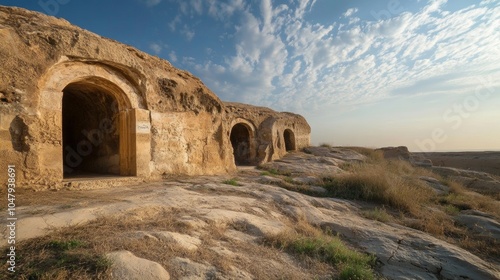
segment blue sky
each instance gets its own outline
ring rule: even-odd
[[[404,145],[415,151],[484,150],[500,150],[500,0],[470,1],[421,0],[409,1],[400,0],[348,1],[316,0],[223,0],[160,0],[96,1],[62,0],[14,1],[0,0],[3,5],[20,6],[66,19],[74,24],[103,36],[109,37],[170,61],[176,67],[187,70],[198,76],[223,100],[268,106],[276,110],[297,112],[305,116],[312,126],[312,144],[357,145],[373,147]]]

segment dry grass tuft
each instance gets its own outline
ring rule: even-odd
[[[170,252],[182,252],[179,248],[159,246],[153,240],[145,239],[138,240],[126,235],[131,232],[158,229],[185,232],[189,231],[189,227],[180,223],[174,217],[181,212],[177,209],[156,209],[150,213],[142,213],[146,216],[141,218],[131,213],[115,217],[100,218],[84,225],[62,228],[53,232],[49,235],[20,242],[17,249],[19,264],[15,275],[16,279],[96,279],[109,279],[109,272],[110,263],[105,257],[106,253],[116,250],[129,250],[139,257],[145,257],[161,263]],[[10,276],[1,274],[0,279],[13,279],[4,277]]]
[[[358,147],[355,146],[351,147],[342,147],[345,148],[350,149],[359,153],[367,157],[369,163],[375,163],[384,162],[385,160],[383,152],[374,149],[363,147]]]
[[[489,237],[480,236],[473,232],[456,224],[453,218],[463,210],[473,209],[488,213],[499,219],[500,215],[500,208],[494,197],[487,196],[468,190],[459,183],[447,180],[427,169],[415,167],[408,162],[400,160],[385,160],[381,152],[366,148],[348,147],[366,156],[368,160],[363,163],[348,163],[340,166],[349,173],[324,178],[324,187],[328,190],[327,196],[371,202],[369,210],[361,212],[365,217],[385,222],[390,221],[426,232],[449,242],[454,243],[481,256],[486,259],[498,259],[500,255],[499,241]],[[450,193],[446,195],[437,195],[420,177],[433,177],[449,187]]]
[[[439,199],[439,202],[445,206],[450,205],[461,210],[467,210],[471,209],[480,210],[488,213],[493,215],[497,218],[500,218],[500,207],[498,207],[499,203],[494,198],[484,195],[468,190],[463,186],[459,183],[449,180],[442,181],[450,188],[450,193],[446,196]]]
[[[362,212],[362,215],[366,218],[379,221],[385,223],[390,221],[394,218],[386,211],[385,207],[380,208],[376,207],[375,209],[370,210],[366,210]]]
[[[198,263],[208,263],[215,268],[214,277],[233,275],[234,269],[241,269],[250,273],[257,279],[286,279],[297,280],[323,276],[331,272],[331,267],[317,261],[308,262],[309,266],[301,267],[300,263],[278,249],[255,242],[237,241],[226,236],[228,229],[246,232],[245,226],[235,223],[213,222],[208,220],[202,229],[194,229],[187,224],[180,222],[179,218],[187,215],[198,217],[192,212],[173,208],[167,209],[153,208],[129,212],[116,217],[103,217],[86,224],[60,229],[46,236],[20,242],[18,249],[19,265],[15,279],[110,279],[109,274],[110,263],[104,257],[106,253],[119,250],[128,250],[138,257],[155,261],[167,269],[173,279],[181,279],[186,273],[171,263],[174,257],[186,258]],[[187,234],[197,232],[202,243],[197,250],[188,250],[171,242],[164,242],[147,234],[159,231],[169,231]],[[12,279],[11,275],[0,274],[0,279]],[[223,253],[216,248],[226,248],[221,251],[229,253]],[[141,232],[147,235],[136,235]]]
[[[324,186],[328,191],[331,196],[348,199],[361,200],[374,202],[393,207],[396,209],[414,214],[418,214],[422,205],[429,203],[433,195],[432,190],[417,178],[414,176],[405,175],[415,171],[408,163],[401,161],[382,161],[378,164],[372,164],[364,163],[351,166],[351,173],[337,176],[324,178]]]
[[[372,268],[375,264],[375,257],[357,252],[344,244],[339,237],[323,232],[319,229],[312,226],[300,218],[295,225],[294,230],[287,231],[274,235],[269,235],[264,238],[264,243],[272,247],[287,251],[289,253],[297,256],[302,260],[306,262],[312,259],[328,264],[337,269],[336,279],[375,279],[375,274]]]

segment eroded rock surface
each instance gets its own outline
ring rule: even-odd
[[[115,189],[105,189],[74,192],[64,201],[49,204],[29,205],[29,211],[20,208],[19,224],[18,241],[48,234],[52,229],[85,222],[102,217],[114,217],[139,223],[149,221],[159,215],[171,215],[176,224],[182,225],[177,232],[174,228],[150,228],[139,231],[133,229],[119,233],[119,238],[147,243],[156,248],[166,248],[170,255],[162,258],[162,264],[175,279],[206,279],[212,277],[219,279],[244,279],[263,278],[310,279],[327,277],[328,271],[321,275],[299,266],[296,259],[282,251],[278,253],[266,251],[261,242],[263,237],[293,229],[295,221],[303,219],[309,223],[337,234],[358,250],[375,255],[378,262],[377,271],[389,279],[498,279],[500,275],[495,265],[459,247],[420,231],[392,223],[384,223],[363,218],[360,205],[350,201],[331,198],[310,196],[275,186],[284,180],[269,175],[261,176],[262,170],[246,167],[237,176],[238,187],[222,183],[229,177],[211,176],[180,178],[153,183],[124,187],[117,194]],[[456,216],[457,221],[476,230],[498,236],[498,222],[495,217],[478,211],[465,211]],[[326,157],[297,152],[288,154],[280,163],[295,170],[304,170],[304,162],[319,162]],[[357,155],[348,154],[345,159],[339,156],[337,165],[322,164],[327,171],[349,160],[357,161]],[[300,171],[290,175],[292,179],[306,178]],[[131,259],[130,253],[120,253],[118,259]],[[74,208],[67,209],[58,204],[73,205],[72,201],[76,201]],[[42,202],[44,193],[39,193],[38,198]],[[431,183],[438,183],[428,178],[424,178]],[[102,201],[95,201],[95,197],[100,197]],[[49,197],[53,197],[54,193],[48,192]]]
[[[500,223],[494,219],[494,217],[490,215],[486,215],[485,213],[478,213],[475,211],[465,210],[467,211],[462,211],[459,215],[455,217],[455,221],[460,224],[468,228],[474,232],[479,236],[483,236],[492,237],[496,239],[500,239]]]
[[[170,275],[162,266],[155,262],[141,258],[136,257],[135,255],[128,251],[118,251],[109,253],[105,256],[112,262],[111,271],[111,275],[112,279],[121,280],[127,279],[128,280],[166,280],[170,279]]]
[[[462,183],[466,188],[485,194],[496,195],[500,194],[500,181],[497,177],[485,172],[476,171],[470,170],[465,170],[456,168],[448,167],[441,167],[435,166],[430,169],[434,172],[452,180]]]

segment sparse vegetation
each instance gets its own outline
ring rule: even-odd
[[[80,240],[69,239],[71,240],[60,239],[52,240],[47,237],[23,243],[23,246],[18,246],[22,250],[18,258],[20,264],[15,274],[18,279],[38,279],[42,280],[63,279],[108,279],[107,272],[111,264],[104,256],[87,243]],[[6,278],[0,277],[0,279],[8,279]]]
[[[328,143],[322,143],[321,142],[320,147],[332,148],[334,146]]]
[[[345,148],[353,150],[367,157],[370,163],[377,163],[385,161],[384,158],[383,153],[384,152],[373,149],[364,147],[358,147],[352,146],[354,147],[343,147]]]
[[[412,166],[409,162],[401,160],[385,160],[382,152],[367,148],[357,147],[344,147],[356,151],[366,156],[368,161],[362,163],[354,162],[347,162],[338,166],[349,173],[324,177],[322,186],[327,190],[326,194],[312,192],[307,188],[287,178],[278,185],[290,190],[316,196],[327,196],[368,202],[376,205],[362,212],[365,217],[383,222],[391,221],[423,231],[463,247],[487,258],[500,256],[498,240],[486,237],[470,238],[475,235],[468,230],[456,224],[453,217],[459,214],[463,210],[475,209],[500,217],[500,209],[495,198],[479,194],[468,190],[459,183],[445,179],[429,170]],[[419,177],[432,177],[449,187],[450,193],[446,195],[438,195]]]
[[[371,210],[367,210],[362,212],[363,216],[369,219],[376,220],[382,222],[387,222],[391,220],[392,220],[392,216],[388,213],[384,207],[380,208],[376,207],[375,209]]]
[[[262,176],[276,176],[281,175],[279,171],[275,169],[271,168],[272,169],[267,169],[259,174]],[[262,166],[261,169],[264,169]]]
[[[54,240],[55,241],[51,241],[48,243],[48,247],[56,250],[65,251],[78,248],[83,247],[85,243],[79,240],[70,240],[66,241]]]
[[[134,211],[119,217],[104,217],[87,224],[57,230],[51,235],[20,242],[18,249],[19,271],[15,276],[19,279],[108,279],[110,263],[104,256],[109,252],[117,250],[129,250],[137,256],[158,262],[170,272],[173,279],[183,274],[170,262],[172,258],[179,257],[202,263],[207,261],[223,274],[227,273],[235,267],[251,273],[257,279],[273,279],[279,274],[285,279],[319,278],[348,279],[376,279],[375,257],[358,252],[338,236],[309,224],[303,219],[296,220],[287,214],[280,221],[286,224],[287,230],[275,235],[267,234],[250,242],[240,242],[229,238],[228,231],[238,231],[254,237],[256,230],[254,225],[243,220],[231,222],[204,221],[203,229],[196,230],[202,243],[196,251],[189,251],[174,244],[166,244],[155,238],[131,238],[136,232],[169,231],[188,234],[194,230],[189,223],[180,222],[180,217],[201,218],[185,209],[156,209],[140,213]],[[269,178],[272,183],[292,191],[318,197],[325,196],[357,200],[361,206],[361,214],[366,218],[390,224],[395,223],[422,231],[471,251],[487,261],[500,259],[500,245],[497,239],[476,233],[472,230],[455,222],[463,210],[479,210],[499,219],[500,211],[496,199],[469,190],[458,183],[434,174],[428,170],[415,167],[402,160],[387,161],[376,152],[359,148],[369,159],[363,163],[352,161],[339,165],[347,172],[329,176],[307,173],[306,176],[316,176],[327,191],[323,191],[316,184],[308,185],[294,179],[297,175],[273,168],[261,170],[260,176],[273,176],[281,180]],[[450,189],[449,194],[437,194],[422,180],[422,176],[435,178]],[[67,196],[56,209],[68,209],[79,202],[73,197],[93,195],[82,193],[70,194],[62,191],[62,197]],[[289,266],[264,268],[266,262],[283,263],[283,251],[292,256],[293,264]],[[214,251],[222,242],[229,251],[245,254],[245,258],[232,258]],[[221,183],[240,187],[245,180],[244,173]],[[241,204],[252,214],[260,215],[270,209]],[[216,195],[240,193],[241,188],[227,188],[218,191]],[[40,196],[48,202],[50,198],[29,193],[25,197],[34,204]],[[312,207],[325,207],[325,200],[313,198]],[[209,188],[191,187],[204,194],[214,194]],[[108,202],[117,196],[99,197],[102,202]],[[276,212],[284,211],[275,206],[269,206]],[[254,199],[253,194],[244,194]],[[220,183],[222,179],[213,179]]]
[[[239,183],[238,182],[236,178],[231,178],[233,179],[224,180],[222,183],[229,185],[236,186],[243,186]]]
[[[264,165],[260,165],[256,167],[259,169],[264,171],[261,173],[263,173],[275,176],[281,176],[279,175],[287,176],[291,176],[291,172],[290,172],[286,170],[280,170],[276,169],[267,167],[269,166]],[[268,173],[265,173],[266,172]]]
[[[432,191],[420,180],[414,176],[407,176],[409,167],[405,162],[398,161],[394,162],[381,161],[379,164],[374,164],[364,163],[351,166],[351,173],[324,178],[324,182],[323,186],[327,189],[329,194],[334,197],[349,199],[370,201],[393,207],[398,210],[417,214],[423,204],[430,202],[432,195]]]
[[[446,207],[450,205],[460,210],[468,210],[472,209],[479,210],[489,213],[497,217],[500,217],[500,208],[498,207],[498,203],[494,198],[484,195],[479,194],[468,190],[460,184],[456,182],[448,180],[442,181],[450,188],[450,192],[448,195],[439,198],[439,202]]]
[[[227,273],[237,267],[250,271],[258,279],[274,279],[275,275],[281,275],[285,279],[304,279],[303,269],[314,275],[324,275],[331,274],[333,264],[349,274],[352,266],[356,268],[352,275],[372,275],[367,273],[373,273],[370,267],[372,257],[354,251],[345,246],[337,237],[321,233],[322,231],[307,224],[308,231],[319,235],[305,234],[302,223],[290,223],[290,227],[297,228],[304,240],[290,240],[298,250],[304,250],[304,256],[316,257],[305,262],[303,267],[265,267],[269,261],[282,262],[281,250],[277,247],[251,242],[230,242],[225,245],[231,252],[244,252],[245,258],[231,258],[223,254],[216,253],[213,248],[222,241],[227,241],[226,231],[231,228],[243,232],[248,232],[253,229],[243,222],[223,223],[209,221],[200,233],[202,243],[196,251],[190,251],[171,243],[167,243],[151,238],[135,238],[134,232],[171,231],[187,234],[193,231],[189,225],[179,222],[179,218],[189,213],[184,210],[172,208],[153,211],[149,210],[137,211],[114,217],[104,217],[82,225],[64,228],[43,237],[22,241],[18,250],[20,263],[16,279],[62,280],[67,279],[109,279],[109,270],[111,263],[104,257],[105,253],[121,250],[127,250],[139,257],[155,261],[167,269],[173,279],[179,279],[183,272],[178,267],[170,265],[170,260],[176,257],[187,258],[196,262],[209,261],[220,273]],[[318,251],[306,252],[308,241],[318,245]],[[320,256],[323,249],[332,263],[328,263]],[[0,279],[12,279],[10,275],[0,274]]]
[[[298,256],[303,259],[310,258],[326,263],[335,267],[339,272],[339,279],[375,279],[375,274],[372,268],[375,264],[375,257],[360,253],[350,248],[343,243],[338,236],[334,236],[328,233],[325,233],[301,220],[296,223],[295,228],[296,231],[289,231],[266,237],[265,243],[273,247],[281,249]]]
[[[459,214],[460,210],[459,208],[453,205],[448,205],[444,206],[444,211],[449,215],[454,215],[452,216]]]

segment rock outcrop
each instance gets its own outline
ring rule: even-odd
[[[20,209],[18,236],[19,242],[50,233],[50,229],[81,224],[101,217],[116,217],[117,221],[137,221],[137,225],[167,216],[174,222],[151,223],[139,232],[136,228],[111,233],[106,242],[125,242],[139,243],[152,248],[168,248],[161,251],[161,265],[176,279],[249,279],[262,278],[310,279],[321,278],[315,271],[298,266],[297,262],[282,251],[269,253],[262,246],[262,238],[272,235],[293,230],[296,222],[302,220],[336,234],[359,250],[377,256],[377,270],[388,279],[498,279],[500,275],[495,265],[457,246],[424,232],[390,222],[384,223],[362,217],[360,203],[325,197],[321,191],[314,191],[317,197],[310,196],[275,186],[286,180],[261,174],[261,170],[244,167],[239,174],[238,186],[223,184],[227,177],[210,176],[181,178],[123,188],[123,192],[118,193],[112,188],[71,193],[70,201],[51,202],[50,205],[30,205],[29,210],[39,214],[28,214],[25,208]],[[321,173],[319,162],[323,161],[325,171],[332,167],[340,168],[346,163],[355,162],[363,156],[353,151],[340,149],[333,153],[329,152],[319,156],[298,152],[288,154],[275,166],[267,162],[266,167],[278,168],[280,173],[287,173],[290,181],[306,178],[306,172],[321,179]],[[455,218],[456,222],[477,232],[496,237],[500,231],[496,217],[477,211],[462,211]],[[314,170],[304,170],[305,162],[318,162]],[[74,205],[75,209],[64,209],[59,204]],[[422,179],[434,185],[438,182],[427,177]],[[53,196],[53,192],[45,192],[40,195]],[[104,202],[96,202],[94,197],[100,197]],[[160,261],[152,258],[146,258],[152,261]],[[316,153],[324,149],[312,150]]]
[[[384,158],[389,159],[398,159],[410,161],[412,158],[411,154],[406,146],[400,146],[398,147],[384,147],[376,150],[383,152]]]
[[[310,126],[302,116],[287,112],[281,112],[279,113],[264,107],[257,107],[239,103],[233,103],[225,102],[227,118],[231,124],[232,129],[230,137],[235,155],[236,160],[244,164],[259,164],[271,161],[282,157],[289,151],[293,151],[308,147],[310,142],[309,137],[311,130]],[[238,126],[244,135],[238,131]]]
[[[112,279],[121,280],[125,279],[130,280],[169,280],[171,275],[159,264],[155,262],[137,257],[129,251],[118,251],[116,252],[108,253],[107,257],[111,262],[111,270],[110,274]]]

